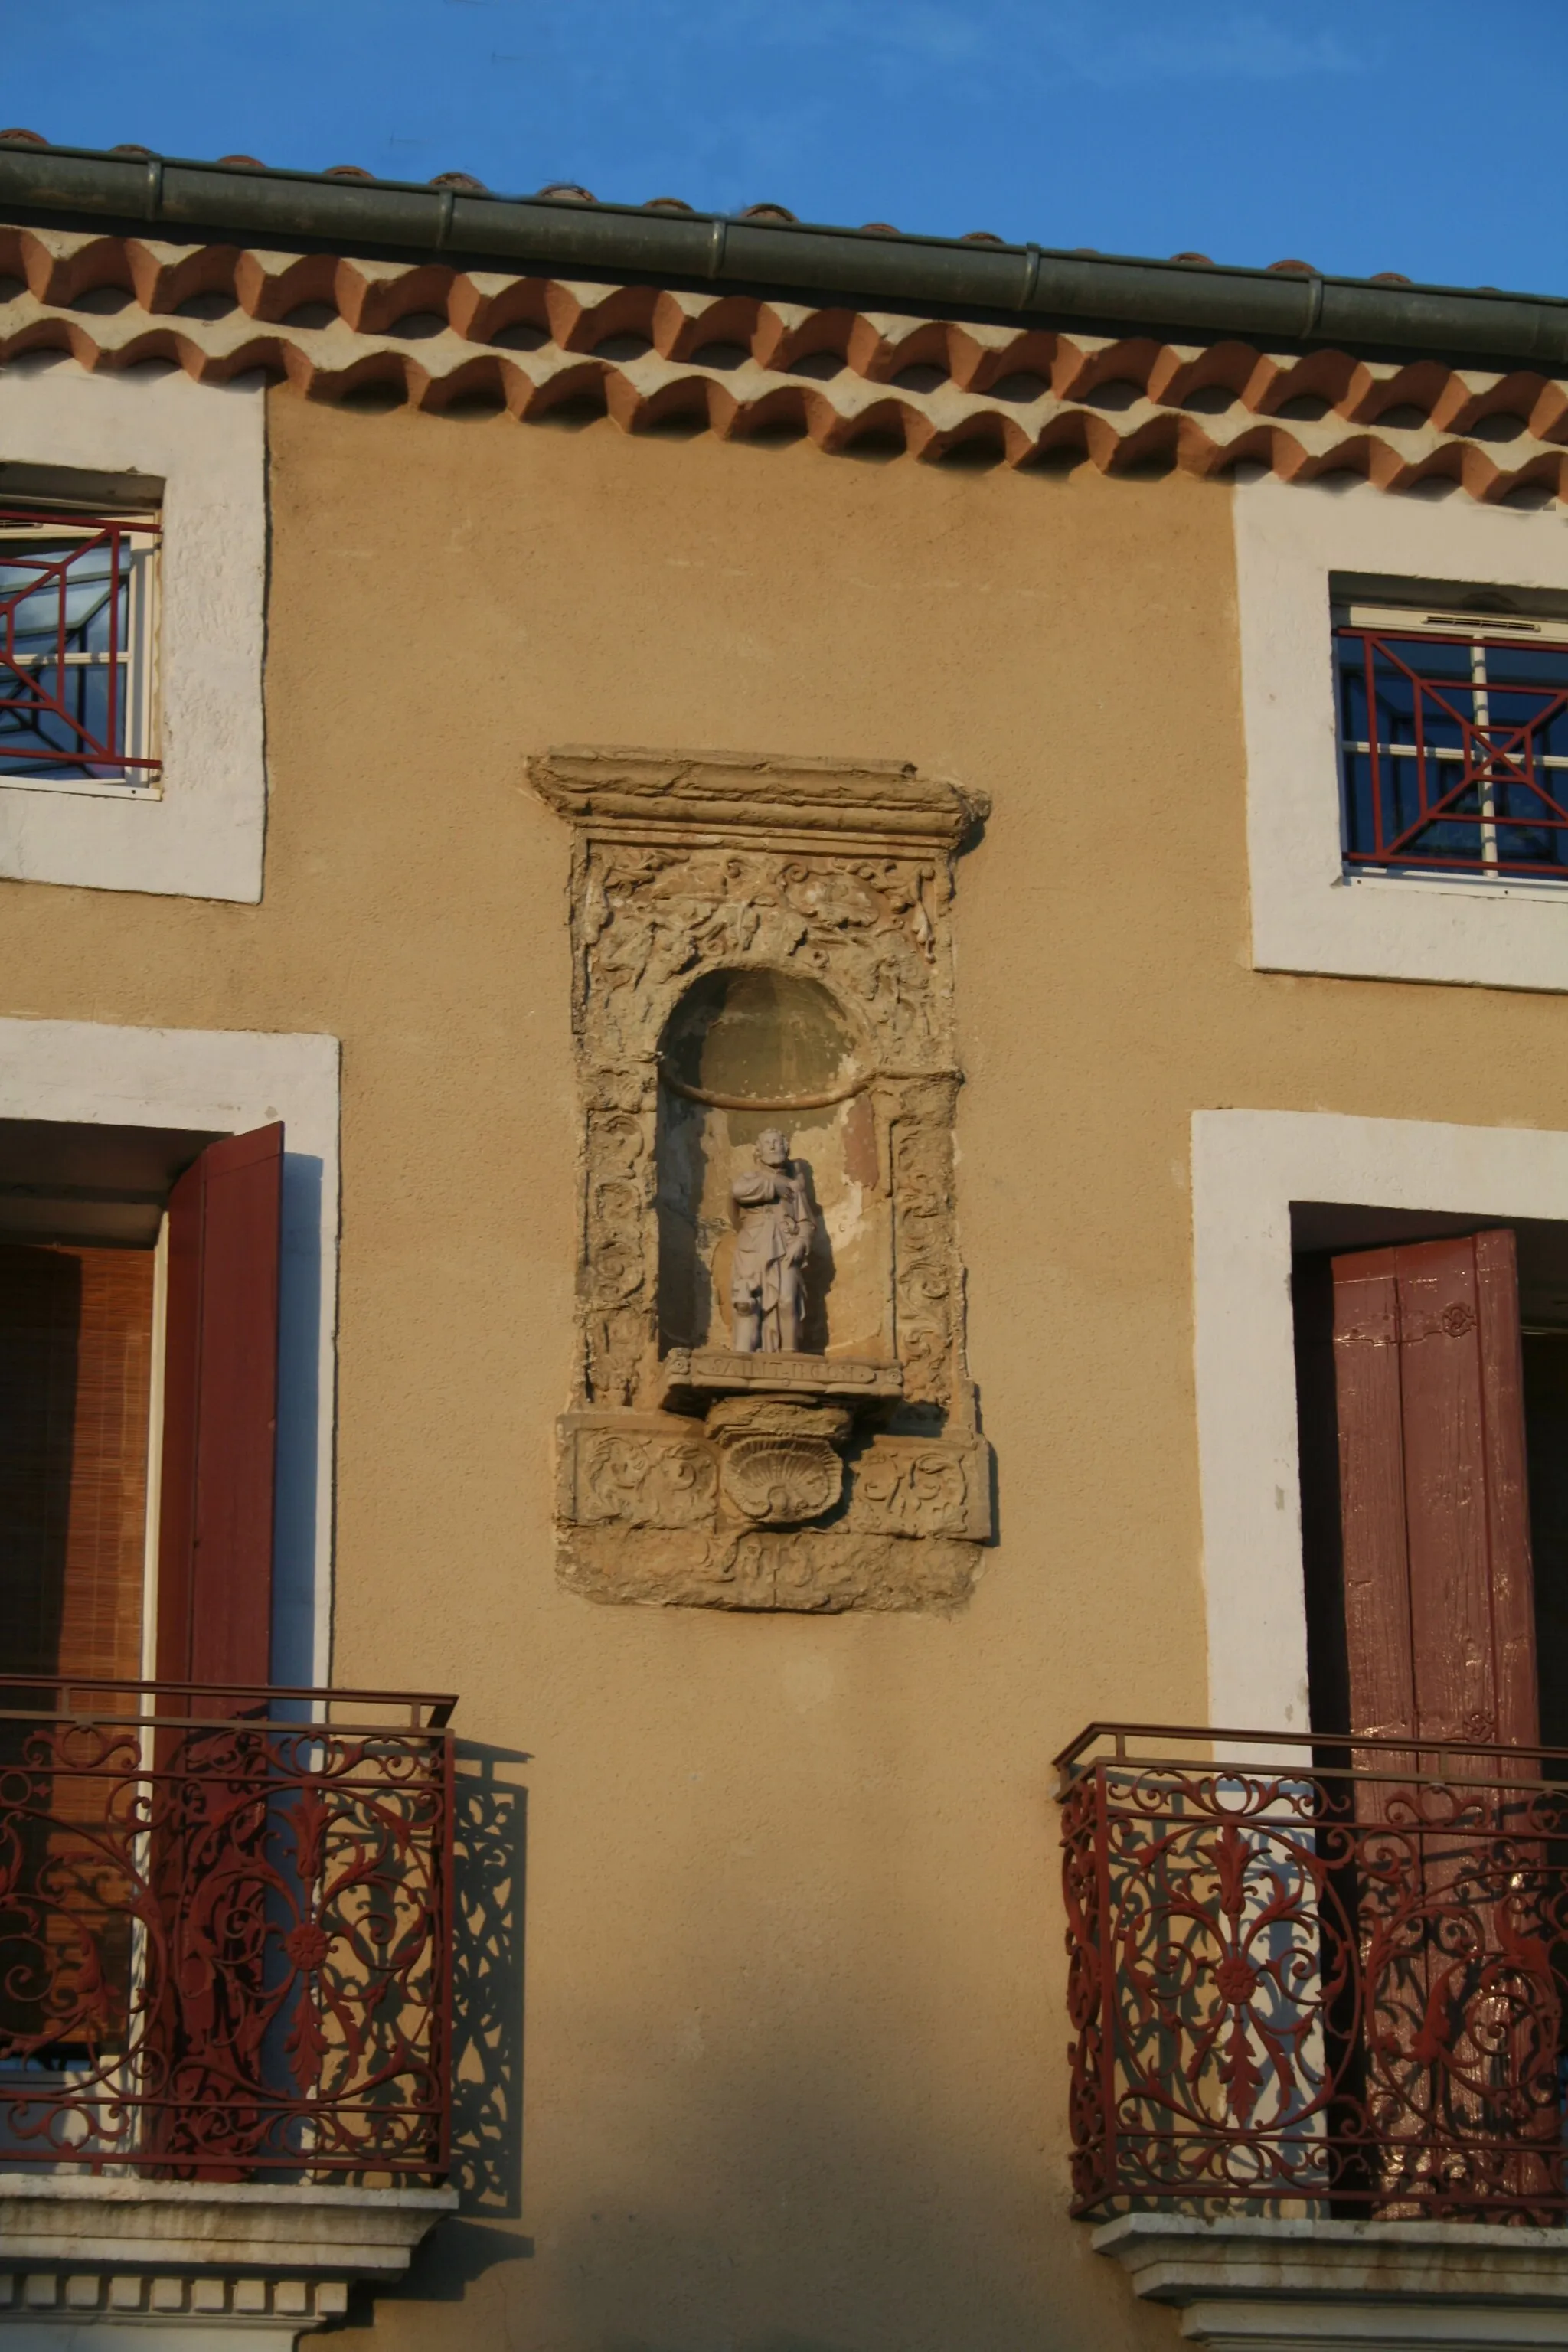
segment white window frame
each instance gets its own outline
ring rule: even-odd
[[[1313,1202],[1465,1216],[1481,1221],[1568,1220],[1568,1134],[1296,1112],[1206,1110],[1194,1114],[1192,1130],[1195,1379],[1211,1723],[1225,1728],[1308,1729],[1308,1663],[1291,1289],[1291,1203]]]
[[[1334,573],[1568,593],[1568,518],[1560,509],[1482,507],[1455,488],[1392,495],[1358,481],[1291,486],[1270,476],[1237,483],[1233,495],[1247,795],[1252,959],[1257,969],[1568,992],[1568,888],[1523,877],[1346,875],[1342,863],[1338,726],[1332,660],[1331,581]]]
[[[282,1119],[284,1145],[273,1599],[273,1680],[324,1686],[331,1677],[337,1264],[339,1226],[339,1040],[322,1034],[149,1029],[101,1024],[0,1019],[0,1118],[240,1133]]]
[[[15,361],[0,372],[0,463],[64,472],[140,474],[163,482],[157,611],[158,730],[162,773],[156,792],[0,777],[0,878],[255,903],[262,894],[266,800],[262,681],[267,557],[265,390],[258,377],[224,386],[200,385],[163,363],[110,375],[58,358]]]

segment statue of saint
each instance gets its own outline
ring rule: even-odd
[[[736,1176],[731,1188],[731,1207],[738,1230],[731,1271],[732,1344],[736,1352],[800,1352],[805,1298],[804,1268],[812,1243],[815,1226],[805,1181],[789,1160],[789,1139],[778,1129],[767,1129],[756,1139],[756,1171]]]

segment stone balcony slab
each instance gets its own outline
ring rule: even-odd
[[[1210,2221],[1178,2214],[1143,2213],[1121,2216],[1094,2231],[1095,2250],[1122,2266],[1139,2297],[1179,2310],[1182,2338],[1220,2352],[1373,2352],[1373,2347],[1396,2347],[1403,2352],[1535,2352],[1568,2345],[1568,2231],[1506,2225],[1244,2217]]]
[[[405,2272],[416,2244],[458,2201],[456,2189],[146,2181],[136,2177],[0,2174],[0,2342],[7,2352],[66,2352],[89,2327],[96,2352],[214,2352],[243,2342],[248,2352],[292,2352],[300,2334],[343,2316],[355,2281],[393,2282]]]

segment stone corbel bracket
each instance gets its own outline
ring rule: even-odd
[[[572,1408],[561,1421],[557,1517],[560,1574],[569,1587],[597,1601],[760,1609],[952,1609],[967,1597],[991,1523],[991,1454],[979,1431],[964,1349],[963,1276],[954,1218],[952,1128],[957,1088],[951,914],[953,859],[988,813],[984,797],[900,763],[571,747],[531,761],[531,785],[572,826],[573,1023],[581,1107],[583,1192],[576,1292],[580,1349]],[[660,1041],[676,1003],[706,972],[750,967],[797,973],[830,990],[856,1036],[890,1235],[885,1326],[892,1345],[885,1380],[848,1364],[880,1405],[834,1437],[844,1472],[826,1458],[826,1433],[801,1423],[790,1466],[780,1427],[768,1478],[761,1430],[676,1411],[692,1358],[660,1348],[657,1187]],[[831,1357],[780,1360],[778,1391],[841,1391]]]

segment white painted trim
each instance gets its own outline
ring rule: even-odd
[[[164,366],[100,375],[58,359],[16,362],[0,373],[0,462],[159,476],[166,482],[159,606],[161,793],[117,800],[101,790],[0,785],[0,877],[252,902],[261,898],[266,801],[262,692],[267,544],[265,394],[258,376],[223,387],[202,385]]]
[[[275,1680],[325,1685],[331,1670],[332,1486],[339,1188],[339,1044],[327,1035],[146,1029],[97,1024],[0,1019],[0,1118],[240,1132],[281,1119],[285,1128],[273,1640]]]
[[[1322,1202],[1493,1218],[1568,1219],[1568,1133],[1472,1127],[1307,1113],[1234,1110],[1194,1112],[1192,1134],[1195,1373],[1209,1672],[1209,1722],[1241,1728],[1307,1728],[1307,1661],[1290,1285],[1290,1202]]]
[[[1557,506],[1530,510],[1481,506],[1463,495],[1390,497],[1363,482],[1289,486],[1270,476],[1238,483],[1233,498],[1246,754],[1253,962],[1261,969],[1568,992],[1568,888],[1407,877],[1345,879],[1342,869],[1329,584],[1332,572],[1568,590],[1568,519]]]

